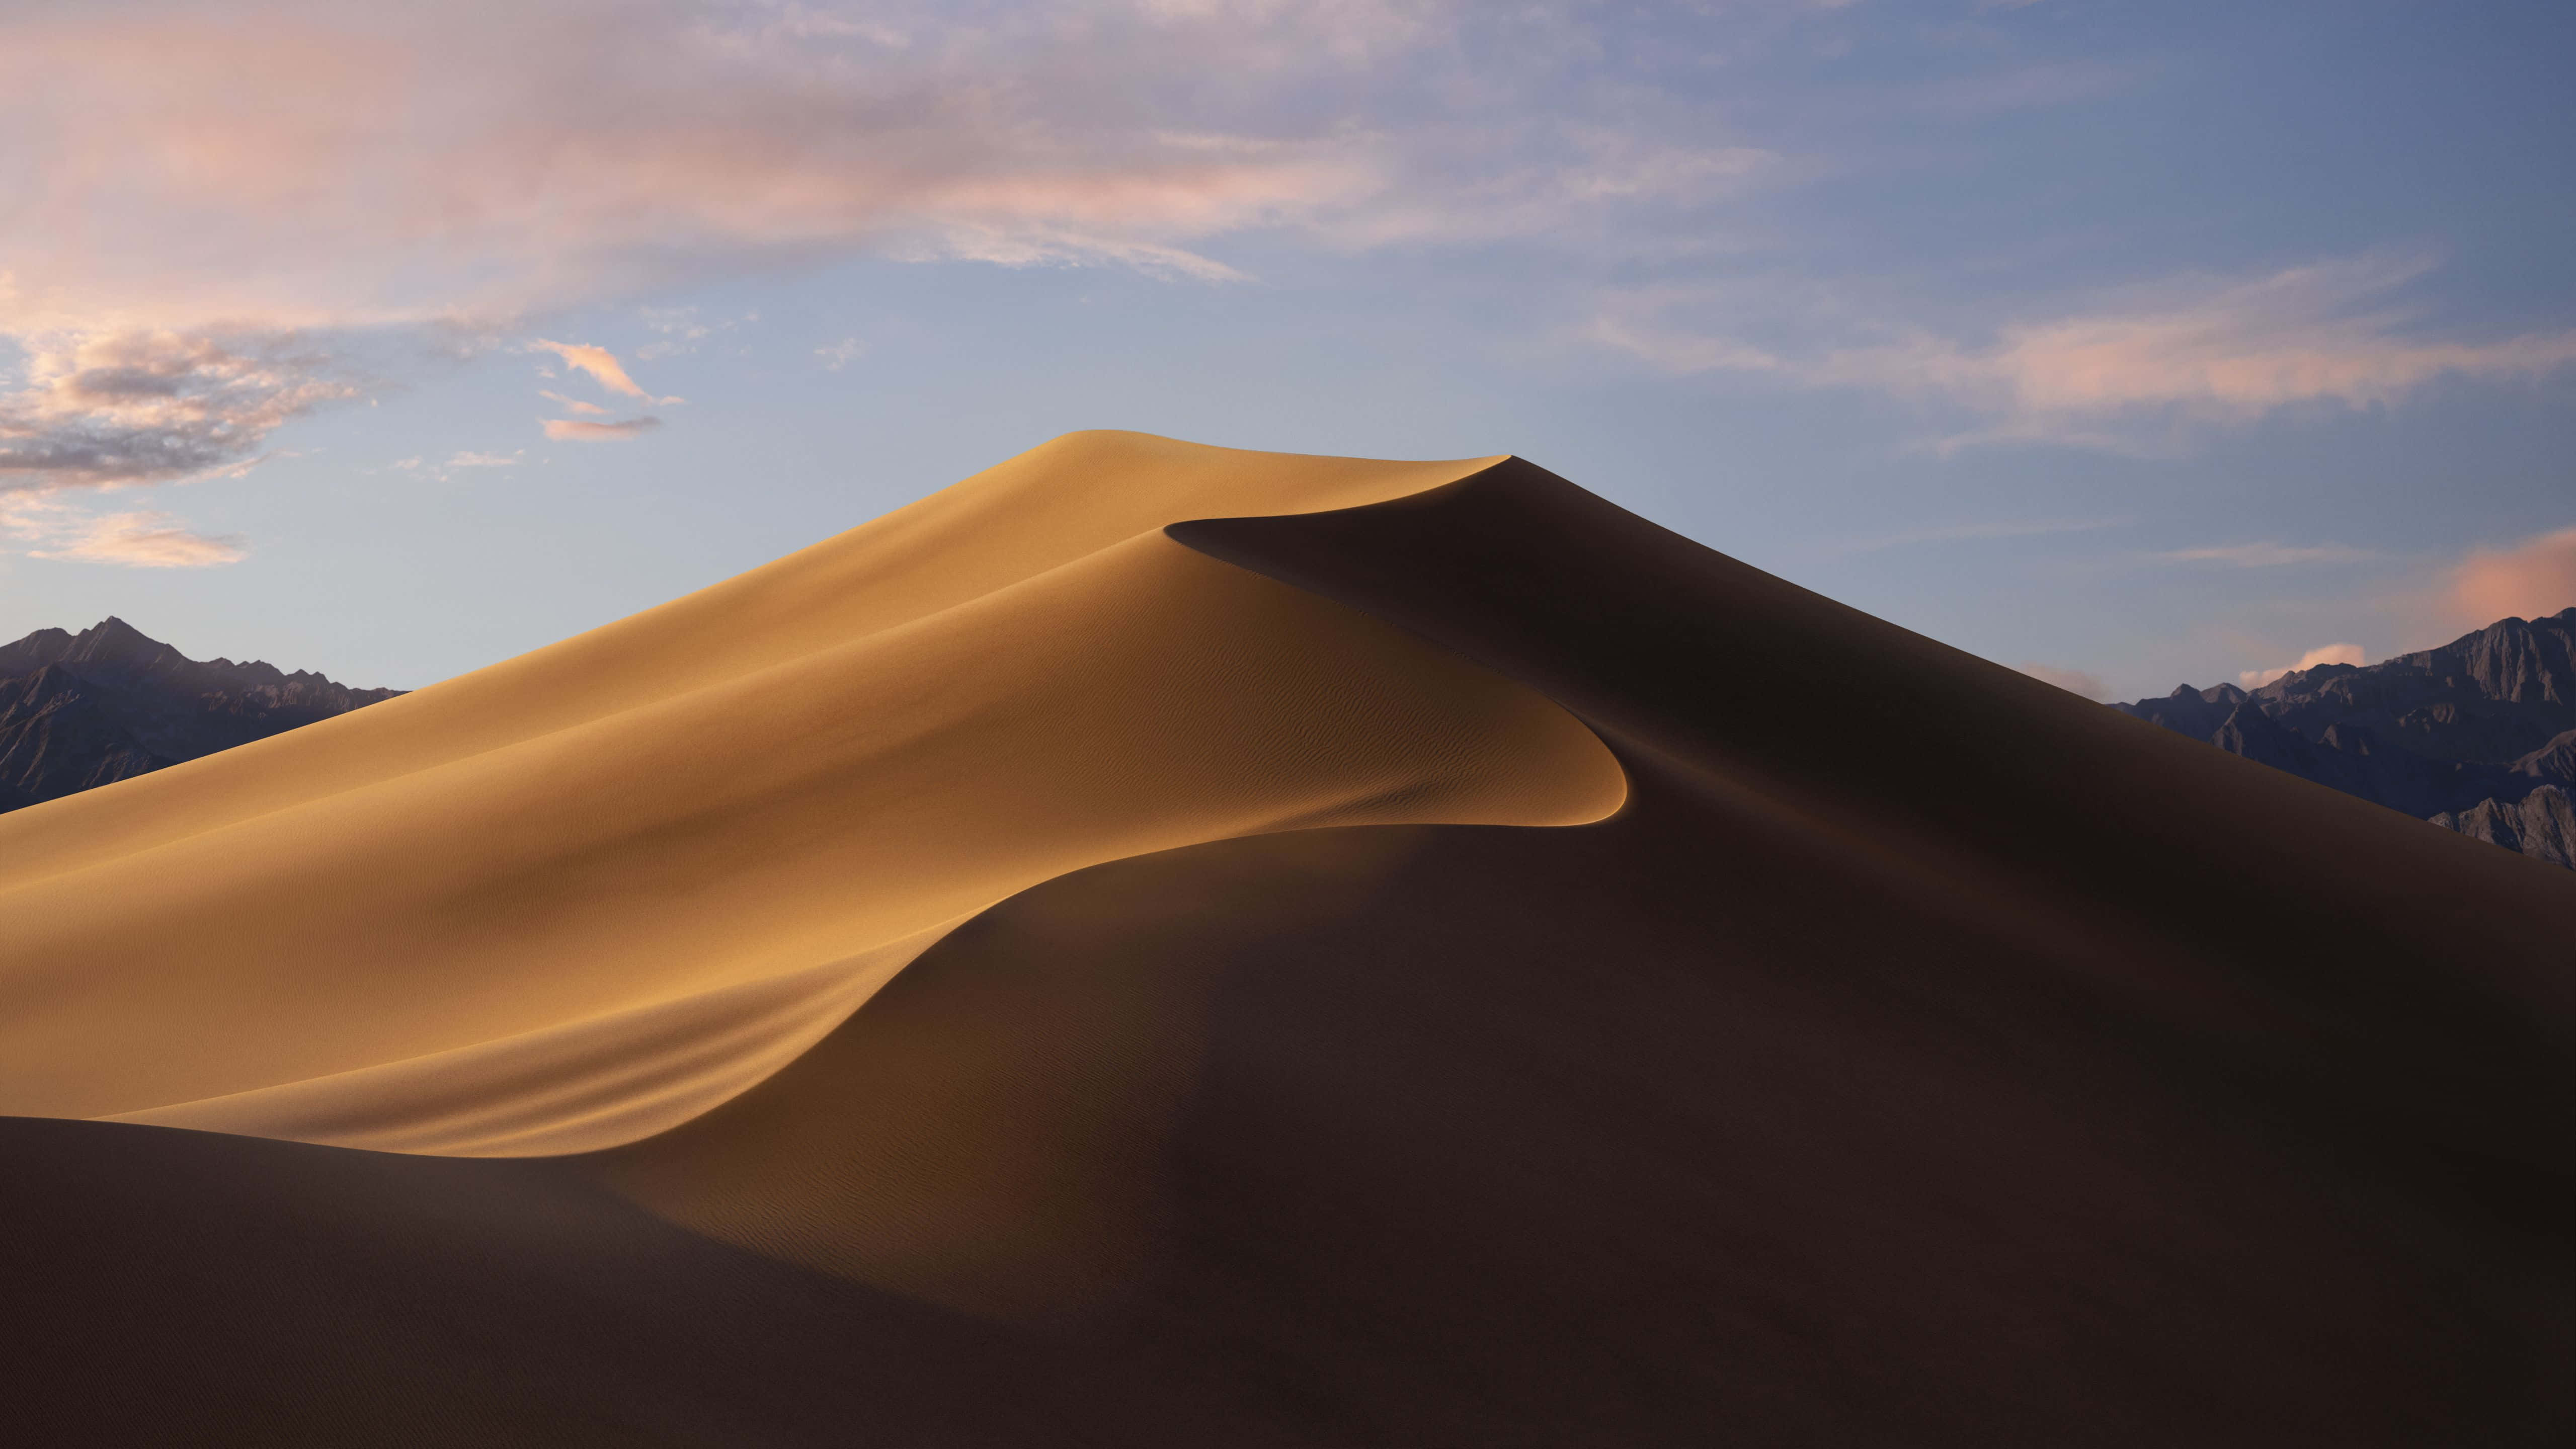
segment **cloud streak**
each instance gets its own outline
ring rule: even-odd
[[[57,499],[21,494],[13,498],[0,494],[0,535],[31,546],[24,551],[32,558],[108,564],[139,568],[203,568],[237,563],[248,555],[241,538],[198,533],[166,513],[144,510],[90,515]]]
[[[2440,379],[2531,380],[2576,362],[2576,331],[2540,332],[2478,341],[2422,336],[2414,314],[2390,300],[2398,288],[2429,270],[2421,260],[2366,258],[2323,261],[2248,280],[2184,279],[2089,310],[2004,326],[1984,343],[1908,329],[1874,342],[1799,349],[1744,340],[1739,292],[1666,287],[1612,295],[1592,320],[1592,339],[1677,374],[1732,372],[1769,375],[1807,386],[1869,389],[1960,410],[1985,420],[1947,444],[2029,440],[2121,447],[2160,427],[2246,423],[2295,406],[2389,407]]]
[[[1838,552],[1861,553],[1926,544],[2016,539],[2101,531],[2129,526],[2134,521],[2127,518],[2104,518],[2096,519],[2046,519],[1996,520],[1925,528],[1846,544]]]
[[[2534,618],[2551,614],[2576,604],[2576,526],[2534,536],[2504,548],[2474,550],[2450,574],[2448,593],[2454,616],[2473,628],[2506,617]]]
[[[2378,557],[2375,552],[2337,544],[2286,546],[2272,541],[2242,544],[2195,547],[2162,552],[2153,556],[2162,561],[2178,563],[2212,563],[2241,568],[2265,568],[2317,563],[2364,561]]]
[[[553,353],[568,365],[587,374],[609,391],[646,402],[670,402],[674,399],[656,399],[633,381],[615,355],[605,348],[583,344],[569,344],[539,339],[529,343],[530,349]],[[578,410],[583,405],[573,404]]]
[[[633,440],[645,432],[662,426],[659,417],[647,416],[609,423],[562,419],[540,420],[545,435],[549,440],[587,442]]]
[[[968,25],[936,5],[882,5],[879,26],[792,24],[778,7],[683,0],[572,0],[537,8],[486,0],[423,8],[275,0],[228,6],[166,0],[76,7],[12,22],[0,63],[0,125],[42,163],[13,169],[0,246],[14,279],[0,295],[0,325],[14,331],[149,325],[185,331],[244,317],[304,328],[495,316],[648,293],[714,273],[873,249],[1028,265],[1102,260],[1213,280],[1236,274],[1192,245],[1243,229],[1300,223],[1383,192],[1394,180],[1379,134],[1299,111],[1303,92],[1432,41],[1456,12],[1449,4],[1182,6],[1112,3],[988,6]],[[1230,91],[1146,99],[1208,66],[1241,78]]]

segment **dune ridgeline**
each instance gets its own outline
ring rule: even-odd
[[[780,562],[517,660],[0,818],[0,1227],[13,1344],[0,1384],[29,1443],[825,1445],[2520,1444],[2573,1429],[2576,877],[2227,754],[1866,617],[1667,533],[1517,458],[1409,464],[1254,453],[1101,432],[1068,436]]]

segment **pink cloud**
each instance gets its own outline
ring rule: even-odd
[[[2576,605],[2576,526],[2542,534],[2505,548],[2473,551],[2455,570],[2451,580],[2451,603],[2456,616],[2473,628],[2507,617],[2538,618]]]
[[[0,129],[12,142],[0,215],[0,337],[47,361],[143,338],[204,357],[178,373],[67,366],[0,404],[0,488],[162,481],[250,461],[281,419],[350,393],[318,358],[275,359],[292,339],[393,325],[505,336],[528,313],[637,297],[717,275],[859,252],[1022,265],[1106,263],[1215,282],[1241,275],[1196,246],[1245,229],[1303,225],[1390,191],[1384,134],[1297,98],[1414,47],[1434,47],[1459,10],[1447,0],[1160,5],[1141,0],[989,6],[973,22],[901,0],[848,23],[808,8],[676,0],[461,0],[435,7],[352,5],[335,0],[138,0],[12,15],[0,54]],[[564,342],[549,349],[617,397],[660,403],[606,350]],[[1239,83],[1175,111],[1134,103],[1157,76],[1227,73]],[[257,352],[267,376],[227,375],[227,360]]]
[[[2289,674],[2328,664],[2359,666],[2367,662],[2362,645],[2338,642],[2310,650],[2293,665],[2239,672],[2238,678],[2240,686],[2249,690],[2259,688]]]
[[[239,537],[200,534],[165,513],[138,510],[90,517],[51,501],[22,498],[17,504],[0,508],[0,533],[40,545],[26,551],[31,558],[102,563],[141,568],[197,568],[234,564],[248,555]]]
[[[588,374],[610,391],[649,402],[655,400],[631,379],[618,359],[608,349],[584,344],[568,344],[539,339],[528,344],[531,349],[552,352],[570,366]],[[585,404],[571,404],[576,410],[589,411]]]
[[[1810,349],[1754,345],[1741,334],[1775,300],[1722,288],[1640,290],[1605,298],[1591,328],[1595,340],[1673,372],[1750,371],[1815,386],[1860,387],[1947,403],[1989,420],[1952,443],[2030,438],[2118,447],[2128,445],[2141,428],[2185,420],[2240,424],[2295,405],[2392,406],[2439,378],[2530,379],[2576,363],[2576,330],[2470,340],[2421,336],[2410,315],[2384,299],[2428,269],[2424,262],[2369,257],[2318,262],[2250,280],[2184,279],[2051,319],[2008,325],[1984,343],[1898,326],[1893,339]],[[1786,303],[1813,312],[1791,326],[1810,332],[1849,329],[1843,308],[1828,297]]]
[[[165,481],[241,469],[256,461],[269,434],[322,403],[354,397],[358,389],[330,363],[281,334],[192,335],[144,329],[44,337],[29,343],[22,388],[0,396],[0,490],[81,487]]]
[[[539,395],[575,413],[594,416],[607,414],[608,409],[597,404],[572,398],[549,390],[541,390]]]
[[[2530,377],[2576,361],[2576,332],[2533,334],[2476,343],[2409,336],[2402,313],[2370,305],[2375,297],[2422,273],[2425,266],[2368,259],[2314,264],[2193,297],[2006,330],[1999,348],[1965,359],[2000,383],[2018,410],[2034,414],[2098,412],[2140,407],[2196,408],[2247,418],[2297,403],[2329,401],[2351,406],[2389,405],[2439,376]]]
[[[554,441],[630,441],[644,432],[660,426],[660,418],[647,416],[608,423],[563,419],[541,420],[545,436]]]
[[[494,315],[636,294],[719,270],[872,247],[1020,263],[1105,260],[1211,277],[1232,274],[1188,245],[1232,230],[1289,223],[1389,186],[1369,133],[1309,121],[1263,122],[1248,107],[1208,105],[1239,124],[1173,132],[1127,103],[1125,80],[1205,70],[1261,77],[1269,92],[1349,68],[1337,39],[1369,29],[1362,12],[1449,8],[1343,3],[1330,23],[1304,5],[1168,11],[1003,6],[975,27],[921,14],[936,43],[890,46],[861,28],[774,25],[775,10],[662,0],[571,0],[534,9],[502,0],[462,0],[432,8],[267,0],[231,5],[147,0],[14,20],[0,59],[0,126],[46,164],[13,177],[0,242],[15,280],[0,291],[0,331],[151,326],[188,330],[231,317],[304,328]],[[1386,44],[1429,43],[1427,21],[1386,30]]]

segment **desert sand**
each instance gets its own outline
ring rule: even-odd
[[[1418,490],[1479,468],[1248,457],[1226,468],[1175,444],[1095,437],[1066,440],[824,544],[674,604],[375,708],[0,823],[0,911],[21,925],[0,948],[0,1112],[147,1122],[413,1152],[524,1156],[608,1147],[683,1122],[791,1060],[951,926],[1030,885],[1090,864],[1209,840],[1316,825],[1426,821],[1569,824],[1606,816],[1625,796],[1619,769],[1592,734],[1543,698],[1342,605],[1211,560],[1160,535],[1161,524],[1213,512],[1336,507]]]
[[[2576,1426],[2569,1149],[2576,1108],[2576,883],[2560,872],[2216,751],[1859,614],[1662,531],[1517,458],[1406,465],[1240,453],[1127,434],[1077,434],[768,568],[515,661],[264,742],[0,818],[0,1224],[24,1347],[5,1371],[20,1420],[48,1442],[1364,1445],[2549,1443]]]

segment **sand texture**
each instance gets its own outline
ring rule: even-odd
[[[2225,754],[1873,620],[1661,531],[1518,459],[1407,466],[1241,454],[1114,434],[1073,436],[782,563],[572,642],[309,729],[1,819],[0,1234],[22,1347],[0,1376],[36,1442],[948,1445],[2520,1445],[2575,1430],[2576,882],[2558,871]]]

